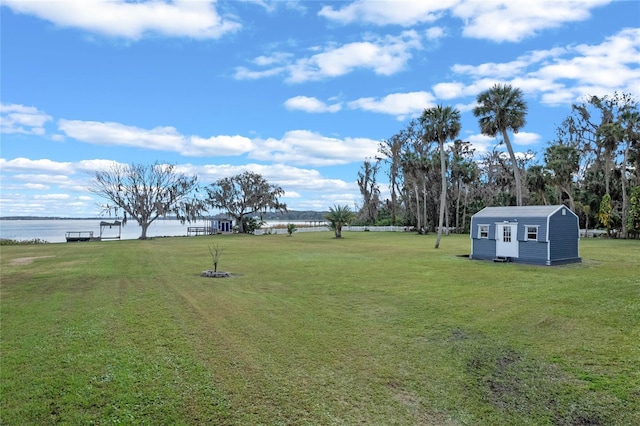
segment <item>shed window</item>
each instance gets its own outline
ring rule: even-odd
[[[478,231],[479,238],[481,238],[488,239],[489,233],[489,225],[479,225],[479,233]]]
[[[526,239],[527,241],[531,240],[533,241],[537,241],[538,237],[538,226],[525,226],[526,232]]]

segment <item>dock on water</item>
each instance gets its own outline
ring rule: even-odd
[[[117,220],[113,222],[109,222],[101,221],[99,225],[100,227],[100,236],[94,237],[94,231],[68,231],[64,234],[67,242],[87,242],[92,241],[115,240],[120,240],[121,236],[122,222]],[[117,229],[117,234],[106,235],[110,234],[104,230],[115,228]]]
[[[65,237],[67,242],[80,242],[97,241],[101,241],[100,237],[93,237],[93,231],[69,231],[65,233]]]

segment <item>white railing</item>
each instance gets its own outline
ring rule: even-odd
[[[362,232],[366,231],[377,232],[404,232],[409,228],[402,226],[344,226],[342,231]],[[279,228],[263,228],[257,229],[254,233],[254,235],[283,234],[287,234],[287,229],[278,227]],[[308,232],[325,232],[330,230],[328,226],[319,226],[315,227],[304,227],[296,228],[295,233]]]
[[[287,234],[288,232],[286,228],[277,227],[277,228],[268,227],[264,227],[254,231],[254,235],[258,235],[281,234]],[[294,233],[309,232],[316,232],[329,231],[329,228],[326,226],[317,226],[315,227],[304,227],[296,228]]]
[[[409,228],[400,226],[345,226],[342,231],[349,231],[362,232],[366,231],[377,232],[403,232]]]

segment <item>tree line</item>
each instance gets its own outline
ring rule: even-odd
[[[578,215],[582,228],[601,227],[610,234],[624,238],[640,235],[640,117],[637,100],[629,94],[616,93],[603,96],[590,96],[580,103],[573,104],[569,115],[563,119],[542,153],[528,151],[516,156],[510,137],[525,127],[528,108],[521,90],[506,84],[498,84],[477,95],[477,103],[473,111],[482,134],[498,138],[498,144],[489,152],[477,155],[470,142],[458,138],[461,128],[459,111],[453,107],[440,105],[424,110],[420,117],[411,121],[401,130],[380,144],[378,158],[364,160],[357,181],[362,197],[357,220],[362,224],[403,225],[438,232],[436,248],[443,228],[454,229],[458,232],[469,232],[470,216],[487,206],[564,204]],[[389,199],[381,200],[378,174],[384,169],[389,180]],[[507,154],[496,148],[504,144]]]
[[[397,225],[438,232],[435,248],[439,247],[442,229],[453,229],[459,232],[469,232],[470,216],[487,206],[564,204],[578,215],[583,228],[601,226],[610,234],[625,238],[640,236],[640,115],[637,101],[629,94],[595,95],[572,107],[571,112],[556,129],[554,140],[549,141],[538,163],[539,154],[530,151],[516,156],[509,137],[525,127],[527,108],[521,90],[506,84],[498,84],[478,95],[474,112],[482,134],[501,138],[491,152],[477,156],[470,142],[458,138],[461,128],[459,111],[453,107],[440,105],[424,110],[420,117],[411,121],[397,133],[380,143],[378,157],[364,161],[356,179],[363,201],[356,215],[346,206],[335,206],[324,216],[339,237],[342,224]],[[157,162],[153,164],[114,165],[111,169],[97,172],[89,190],[107,201],[99,205],[104,212],[136,221],[142,230],[140,239],[146,238],[147,229],[156,218],[172,216],[184,223],[202,219],[211,208],[224,210],[236,222],[239,232],[251,232],[261,225],[259,218],[267,212],[287,212],[287,206],[279,200],[285,193],[281,186],[269,184],[261,175],[249,171],[202,186],[197,177],[180,174],[174,165]],[[377,176],[384,166],[388,177],[390,198],[382,200]],[[508,156],[496,149],[501,144],[506,145]]]
[[[279,186],[271,184],[259,174],[248,171],[229,177],[223,178],[207,186],[200,186],[197,176],[188,176],[177,171],[175,165],[157,162],[150,165],[138,164],[125,165],[115,164],[109,169],[96,172],[94,179],[88,190],[107,201],[99,205],[103,213],[116,216],[123,215],[122,224],[126,225],[128,219],[135,220],[141,228],[141,239],[146,239],[149,226],[159,217],[172,217],[183,223],[190,223],[204,217],[210,208],[221,209],[235,221],[239,233],[252,233],[264,223],[262,219],[270,212],[287,213],[287,206],[279,200],[285,191]],[[342,227],[352,221],[355,215],[348,206],[336,206],[325,213],[315,212],[298,212],[297,217],[314,218],[309,220],[326,220],[330,229],[334,231],[336,238],[341,238]],[[289,225],[289,236],[294,232],[295,226]]]
[[[141,228],[141,239],[146,239],[149,226],[158,218],[170,216],[174,217],[182,223],[190,223],[204,217],[211,208],[222,209],[235,221],[240,233],[251,232],[260,226],[260,221],[253,217],[267,211],[287,211],[286,204],[279,201],[285,191],[279,186],[271,184],[259,174],[248,171],[218,180],[210,185],[203,186],[199,184],[197,175],[189,176],[179,172],[175,165],[156,162],[152,164],[115,164],[109,169],[96,172],[94,179],[88,190],[107,201],[99,205],[103,213],[123,217],[122,223],[126,224],[128,219],[135,220]]]

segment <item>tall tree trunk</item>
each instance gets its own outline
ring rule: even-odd
[[[513,172],[516,189],[517,206],[522,206],[522,187],[521,176],[517,161],[509,138],[506,129],[502,130],[503,140],[507,147],[511,162],[512,162]]]
[[[567,191],[567,192],[569,199],[569,206],[570,210],[574,212],[576,211],[574,198],[571,192],[569,191]]]
[[[591,212],[591,210],[590,206],[583,206],[583,210],[585,214],[585,238],[588,237],[589,223],[589,216]]]
[[[420,201],[418,187],[417,180],[414,184],[414,188],[416,201],[416,211],[417,229],[421,231],[421,220],[420,205]]]
[[[423,197],[423,222],[426,232],[428,229],[428,225],[427,204],[427,196],[426,183],[426,179],[424,179],[423,182],[423,191],[422,189]]]
[[[610,171],[611,167],[610,160],[610,156],[611,156],[607,149],[606,151],[605,149],[605,168],[604,172],[605,176],[605,184],[606,194],[610,195]]]
[[[462,228],[463,230],[466,229],[466,223],[467,205],[468,195],[469,189],[468,191],[468,187],[465,183],[465,194],[463,206],[463,213]]]
[[[391,201],[392,205],[391,206],[391,225],[394,226],[396,225],[396,210],[397,196],[395,190],[395,186],[396,186],[394,182],[392,182],[391,187]]]
[[[456,205],[456,212],[455,223],[456,233],[461,233],[459,225],[460,211],[460,201],[461,195],[460,180],[458,177],[457,184]]]
[[[627,165],[629,149],[629,143],[628,141],[625,147],[621,169],[622,195],[623,199],[622,204],[622,238],[628,238],[627,231],[627,223],[628,205],[629,203],[627,190],[628,182],[626,174],[627,170]]]
[[[450,210],[447,205],[447,207],[445,209],[445,229],[444,231],[445,235],[449,235],[450,225]]]
[[[444,216],[446,205],[446,194],[447,190],[446,171],[446,165],[444,148],[444,144],[442,140],[439,143],[440,152],[441,174],[441,194],[440,201],[439,222],[435,247],[437,249],[439,248],[444,220]]]

